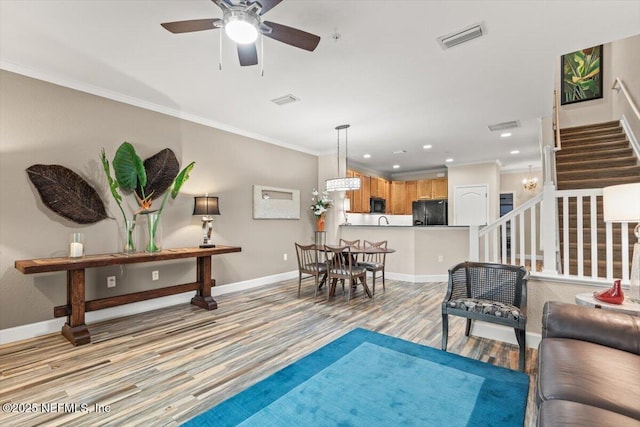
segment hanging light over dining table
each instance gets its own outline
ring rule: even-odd
[[[360,189],[361,185],[361,179],[358,177],[347,177],[345,172],[345,176],[341,176],[340,171],[340,131],[344,129],[345,139],[345,164],[348,164],[348,132],[349,124],[344,124],[342,125],[336,126],[337,136],[337,169],[338,177],[329,179],[326,180],[326,190],[331,192],[334,191],[347,191]]]

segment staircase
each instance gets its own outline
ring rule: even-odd
[[[564,129],[560,130],[562,150],[556,153],[557,190],[597,189],[613,185],[640,182],[640,167],[627,138],[619,123],[616,121]],[[576,211],[577,198],[570,198],[569,203],[569,242],[564,242],[563,229],[563,200],[559,200],[558,204],[560,235],[560,255],[564,253],[564,243],[569,245],[569,271],[563,273],[575,275],[578,273],[577,259],[579,249],[584,253],[584,272],[591,272],[591,225],[590,198],[582,198],[583,218],[583,244],[578,248],[578,223]],[[598,273],[601,278],[606,276],[605,246],[606,238],[603,217],[602,196],[597,196],[597,225]],[[614,241],[613,246],[614,260],[614,277],[622,277],[620,224],[613,224]],[[631,256],[633,244],[635,240],[632,224],[629,228],[629,256]]]

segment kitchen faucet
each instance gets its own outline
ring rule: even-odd
[[[386,225],[389,225],[389,221],[387,217],[383,215],[378,218],[378,226],[380,226],[380,221],[383,217],[385,219],[386,223]]]

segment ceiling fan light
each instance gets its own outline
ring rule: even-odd
[[[251,16],[239,14],[240,15],[231,15],[226,19],[224,28],[228,37],[235,42],[241,44],[247,44],[254,43],[257,39],[259,34],[256,21]]]

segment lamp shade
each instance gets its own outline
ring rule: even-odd
[[[220,215],[219,207],[218,202],[218,197],[202,196],[200,197],[196,196],[194,202],[194,208],[193,215]]]
[[[627,184],[611,186],[603,188],[603,196],[604,218],[604,222],[640,222],[640,183]]]

